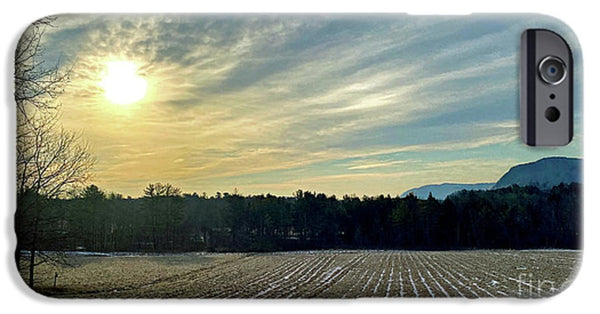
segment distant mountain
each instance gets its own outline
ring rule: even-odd
[[[516,184],[520,186],[533,185],[541,189],[548,189],[561,183],[582,182],[581,178],[582,160],[578,158],[556,157],[544,158],[534,162],[518,165],[513,167],[499,179],[492,189],[496,189]]]
[[[416,188],[411,189],[403,193],[400,197],[404,197],[411,193],[413,193],[417,198],[422,199],[427,199],[430,192],[434,198],[441,200],[445,199],[449,195],[456,192],[463,190],[487,190],[491,188],[496,183],[479,183],[471,184],[449,183],[442,183],[444,184],[431,185],[427,185]]]
[[[518,165],[513,167],[506,173],[495,183],[479,183],[471,184],[449,183],[427,185],[411,189],[403,193],[400,197],[404,197],[411,193],[420,199],[427,199],[430,192],[434,198],[441,200],[445,199],[450,194],[463,190],[479,190],[498,189],[516,184],[520,186],[533,185],[541,189],[549,189],[556,185],[563,183],[582,182],[581,175],[582,160],[578,158],[558,157],[548,157],[537,161]]]

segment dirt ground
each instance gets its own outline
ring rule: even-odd
[[[84,256],[70,257],[70,266],[60,266],[40,265],[36,271],[36,290],[45,295],[64,298],[346,298],[369,297],[509,297],[534,298],[554,295],[566,288],[576,275],[581,255],[579,251],[536,250],[532,251],[450,251],[436,252],[414,251],[312,251],[254,254],[210,254],[194,253],[166,256],[116,256],[112,257]],[[58,275],[54,288],[54,274]]]

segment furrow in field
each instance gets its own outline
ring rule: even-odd
[[[383,262],[382,265],[384,266],[380,268],[381,270],[374,288],[373,287],[372,295],[378,297],[383,296],[383,291],[379,293],[378,292],[379,288],[382,287],[383,282],[386,277],[387,268],[388,262],[389,264],[390,255],[388,252],[386,255],[385,253],[385,258],[382,258]]]
[[[297,290],[300,285],[308,279],[307,274],[313,273],[318,275],[319,271],[313,271],[316,269],[322,269],[323,266],[328,264],[328,261],[334,261],[336,257],[336,254],[328,254],[324,256],[315,256],[311,258],[311,262],[306,264],[303,268],[298,271],[283,276],[281,281],[278,286],[273,289],[268,293],[263,295],[262,297],[271,298],[280,298],[289,293]]]
[[[499,282],[510,282],[517,285],[512,289],[505,286],[511,295],[519,297],[539,297],[543,296],[541,287],[534,284],[533,274],[528,271],[526,266],[522,271],[518,268],[522,266],[515,267],[513,266],[511,270],[506,269],[502,271],[495,269],[489,271],[485,270],[491,268],[485,265],[489,265],[491,264],[482,262],[488,254],[482,251],[477,259],[471,258],[470,261],[472,266],[477,268],[483,273],[492,277]],[[531,267],[534,261],[529,261],[527,256],[518,258],[518,256],[514,256],[510,264],[506,263],[498,263],[496,260],[496,267],[501,267],[506,264],[511,265],[524,265]],[[511,272],[517,272],[513,275],[508,275],[506,274]]]
[[[427,283],[420,270],[421,266],[421,265],[417,264],[413,255],[414,254],[416,254],[414,252],[411,252],[407,253],[410,260],[413,268],[416,273],[418,276],[418,280],[426,290],[429,295],[434,298],[435,298],[435,294],[431,288]]]
[[[451,287],[453,289],[457,292],[459,296],[466,297],[473,297],[477,298],[479,296],[470,286],[466,285],[458,278],[451,273],[448,268],[453,269],[454,267],[448,265],[442,266],[437,263],[435,256],[431,255],[429,258],[432,266],[433,265],[435,270],[436,268],[447,275],[448,277],[441,275],[444,279]],[[459,288],[455,286],[452,282],[457,283],[462,288],[464,292],[461,292]],[[467,292],[467,295],[463,294]]]
[[[315,269],[311,272],[307,273],[308,276],[303,276],[300,281],[300,283],[287,294],[286,298],[299,298],[306,294],[313,289],[313,285],[318,282],[318,278],[322,273],[324,269],[329,269],[334,265],[336,256],[332,254],[325,260]]]
[[[343,267],[345,271],[339,273],[334,278],[330,279],[327,288],[321,292],[321,296],[326,297],[338,297],[342,292],[346,290],[346,286],[345,282],[346,278],[354,278],[359,271],[359,266],[363,263],[367,256],[363,254],[357,254],[348,264]],[[334,279],[336,283],[332,283]]]
[[[403,272],[402,253],[400,253],[396,255],[397,262],[398,268],[397,274],[398,272],[398,282],[399,288],[398,286],[399,291],[398,292],[400,297],[404,297],[405,296],[404,287]]]
[[[367,268],[362,274],[359,279],[354,282],[351,286],[349,290],[344,293],[341,298],[345,298],[352,294],[352,293],[358,285],[362,283],[363,279],[365,279],[366,278],[369,271]]]
[[[366,257],[360,254],[354,255],[351,259],[348,254],[345,254],[346,262],[342,262],[340,257],[340,265],[335,267],[334,269],[327,272],[327,276],[322,277],[315,289],[305,294],[304,297],[339,297],[339,292],[333,292],[329,291],[331,288],[336,286],[339,282],[343,280],[348,273],[355,271],[355,266],[359,264],[361,260]]]
[[[394,279],[393,280],[394,272],[394,267],[395,257],[396,256],[392,255],[390,272],[389,277],[387,281],[387,284],[385,297],[390,297],[391,292]]]
[[[503,291],[498,292],[499,288],[491,278],[487,271],[478,271],[476,267],[472,264],[468,256],[463,255],[459,253],[454,252],[450,252],[443,256],[448,262],[457,266],[460,267],[466,276],[469,276],[469,284],[475,287],[480,291],[484,292],[487,296],[495,298],[498,295],[503,296]]]
[[[453,261],[446,258],[446,255],[441,255],[439,263],[445,265],[445,268],[454,273],[460,280],[459,282],[465,287],[467,287],[472,293],[478,297],[489,296],[494,297],[494,295],[476,283],[474,278],[469,278],[469,273],[465,272],[463,265],[456,261]],[[478,295],[477,291],[481,292]],[[485,294],[481,294],[482,291]],[[466,270],[469,271],[469,269]]]
[[[428,276],[430,276],[435,283],[442,292],[446,297],[455,296],[466,297],[451,281],[446,278],[446,275],[441,272],[431,261],[431,257],[437,253],[433,252],[427,252],[429,253],[420,254],[419,258],[420,258],[423,264],[427,269]],[[442,287],[446,285],[446,288]],[[431,273],[433,270],[433,274]]]
[[[273,280],[276,279],[279,272],[284,269],[292,267],[297,267],[305,262],[306,256],[301,256],[261,255],[253,265],[244,264],[241,271],[228,270],[218,278],[208,283],[212,286],[220,288],[220,289],[213,288],[214,291],[208,294],[202,297],[242,298],[252,297],[256,292],[261,290]]]
[[[312,268],[307,271],[297,280],[297,284],[291,287],[288,291],[284,291],[282,296],[286,298],[292,298],[298,295],[303,290],[305,286],[312,282],[313,278],[319,275],[323,269],[330,266],[333,262],[335,255],[331,254],[332,255],[328,255],[320,257],[315,257],[319,261]]]
[[[253,297],[255,298],[264,297],[269,293],[277,289],[296,274],[310,267],[309,263],[300,262],[302,263],[295,264],[293,268],[287,268],[285,273],[276,273],[274,277],[279,279],[269,282],[267,287],[262,290],[258,291]]]

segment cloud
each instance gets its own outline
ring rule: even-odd
[[[358,170],[369,169],[385,167],[401,164],[408,162],[405,160],[398,160],[396,161],[392,161],[373,163],[363,164],[352,166],[347,169],[352,170]]]
[[[518,18],[373,16],[233,15],[64,15],[57,20],[46,41],[48,61],[60,59],[73,67],[72,81],[63,97],[63,122],[67,128],[83,130],[98,158],[96,181],[110,190],[137,195],[147,182],[168,181],[189,190],[220,190],[236,185],[249,193],[258,191],[286,193],[295,184],[304,184],[309,188],[319,188],[340,194],[350,190],[359,194],[396,191],[402,188],[451,178],[427,166],[469,160],[478,171],[455,174],[471,182],[491,180],[505,164],[542,155],[548,152],[530,153],[520,146],[516,122],[518,113],[517,39],[526,22]],[[148,80],[148,94],[141,102],[126,107],[109,104],[97,82],[108,61],[126,60],[137,64],[138,75]],[[567,154],[577,153],[577,147],[555,152]],[[500,166],[494,168],[485,160],[496,160]],[[512,156],[501,156],[506,151],[512,151]]]

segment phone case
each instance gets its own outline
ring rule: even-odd
[[[63,298],[347,298],[370,297],[548,297],[563,291],[575,278],[581,259],[582,151],[581,52],[576,38],[569,28],[554,18],[533,14],[477,14],[465,16],[415,16],[403,14],[223,14],[113,15],[93,14],[46,17],[35,22],[23,33],[15,53],[15,95],[17,110],[17,190],[15,262],[25,284],[42,295]],[[519,57],[521,33],[530,28],[549,29],[561,35],[572,49],[574,64],[574,134],[572,142],[563,147],[544,148],[524,145],[519,132]]]

